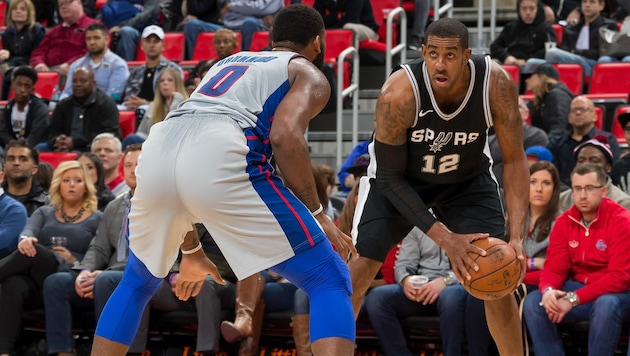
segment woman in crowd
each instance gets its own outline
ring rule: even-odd
[[[2,89],[2,100],[6,100],[9,94],[11,79],[11,71],[16,67],[20,65],[28,65],[32,51],[38,46],[44,37],[45,33],[44,27],[35,21],[35,8],[31,0],[14,0],[9,3],[7,12],[6,23],[7,27],[2,34],[2,48],[0,51],[0,71],[4,74]]]
[[[97,201],[94,188],[86,168],[76,161],[68,161],[60,164],[54,172],[50,191],[51,203],[36,210],[29,219],[20,237],[17,250],[0,261],[0,282],[2,289],[0,296],[0,314],[2,318],[0,325],[0,356],[13,355],[15,342],[20,330],[23,310],[43,307],[42,289],[46,276],[58,271],[68,271],[81,260],[95,234],[102,214],[97,210]]]
[[[527,268],[524,282],[529,290],[537,289],[540,273],[544,265],[546,257],[546,250],[549,243],[548,238],[556,218],[559,213],[560,181],[559,174],[555,166],[551,163],[547,161],[537,161],[530,166],[530,186],[528,220],[528,230],[527,237],[524,244],[527,257]]]
[[[526,89],[534,93],[534,100],[528,104],[530,110],[531,120],[531,125],[540,128],[546,132],[549,137],[562,134],[568,129],[568,118],[573,95],[564,83],[559,82],[559,73],[555,67],[551,64],[543,63],[534,68],[532,73],[527,73],[526,84]]]
[[[156,123],[163,121],[169,112],[177,107],[183,101],[189,97],[184,87],[182,78],[177,70],[170,68],[166,68],[160,74],[157,81],[157,87],[155,91],[154,99],[149,105],[135,133],[128,136],[123,140],[123,151],[127,145],[134,143],[142,143],[148,136],[151,126]]]
[[[86,167],[90,176],[91,180],[95,187],[98,204],[98,210],[103,211],[109,202],[116,198],[116,197],[107,186],[105,183],[105,171],[100,158],[95,154],[91,152],[83,152],[75,159]]]

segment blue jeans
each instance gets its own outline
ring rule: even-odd
[[[413,355],[408,347],[399,318],[416,315],[423,315],[437,312],[440,318],[440,330],[444,356],[463,355],[465,348],[466,339],[468,339],[468,355],[487,355],[491,337],[486,324],[483,302],[469,295],[462,286],[458,285],[446,287],[440,294],[435,305],[425,305],[408,299],[404,294],[402,287],[398,283],[377,287],[369,291],[365,299],[365,305],[370,321],[378,336],[379,343],[386,355]]]
[[[616,57],[608,56],[602,56],[598,59],[598,63],[611,63],[626,62],[630,62],[630,55],[627,55],[620,59]]]
[[[275,312],[288,310],[292,310],[294,306],[293,297],[297,289],[295,285],[291,283],[279,283],[273,280],[269,274],[263,270],[262,274],[266,281],[263,293],[261,297],[265,303],[265,312]]]
[[[570,310],[564,317],[561,324],[569,324],[586,320],[590,321],[588,344],[589,355],[613,355],[617,346],[623,322],[629,319],[630,309],[630,291],[625,293],[613,294],[606,294],[599,297],[593,302],[577,306]],[[563,343],[557,326],[549,320],[544,308],[539,305],[542,299],[541,292],[537,290],[526,296],[523,314],[537,356],[552,355],[564,355]],[[585,286],[579,282],[568,281],[563,284],[562,291],[574,291]]]
[[[251,42],[254,32],[261,31],[268,31],[269,29],[263,24],[262,19],[257,18],[253,17],[249,17],[244,20],[241,26],[240,31],[242,35],[242,50],[245,51],[249,50]]]
[[[186,59],[188,60],[192,59],[193,53],[198,35],[203,32],[215,32],[219,29],[223,28],[223,26],[208,22],[205,22],[197,19],[193,19],[186,22],[183,30],[185,38],[186,46]]]
[[[43,292],[46,318],[46,337],[48,345],[48,353],[53,354],[64,352],[72,352],[75,344],[72,331],[73,311],[73,307],[79,309],[94,309],[94,300],[87,298],[83,298],[77,295],[75,289],[75,281],[78,274],[71,272],[57,272],[49,276],[45,279]]]
[[[132,27],[128,26],[122,26],[119,32],[119,38],[116,49],[117,54],[121,57],[126,61],[135,61],[137,52],[137,47],[140,41],[141,34],[138,30]]]

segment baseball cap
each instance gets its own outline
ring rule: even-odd
[[[370,160],[369,154],[364,154],[360,156],[354,161],[352,166],[347,168],[346,171],[347,172],[351,174],[358,174],[365,173],[369,164]]]
[[[539,65],[534,67],[533,67],[528,70],[529,69],[525,69],[522,73],[523,75],[542,74],[546,75],[546,76],[554,79],[557,80],[559,79],[559,73],[557,69],[552,65],[548,63],[543,63]]]
[[[574,150],[574,156],[576,160],[580,150],[585,147],[590,145],[600,150],[606,157],[609,163],[613,163],[613,156],[612,152],[610,148],[609,142],[607,137],[603,135],[596,135],[591,139],[577,146]]]
[[[553,162],[553,156],[549,149],[545,148],[547,147],[536,145],[538,146],[532,146],[526,149],[525,153],[528,160],[539,161],[546,161]]]
[[[143,39],[148,37],[151,35],[156,35],[160,40],[164,40],[165,35],[163,29],[160,27],[156,25],[150,25],[146,27],[145,27],[142,33],[142,37]]]

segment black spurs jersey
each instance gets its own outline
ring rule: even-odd
[[[410,177],[433,184],[449,184],[466,181],[490,169],[491,156],[487,142],[487,132],[492,123],[488,94],[490,71],[490,57],[473,55],[469,61],[471,72],[469,88],[463,101],[455,111],[449,114],[442,112],[435,101],[425,63],[420,59],[401,66],[410,79],[416,100],[416,121],[408,131],[408,157],[406,173]]]

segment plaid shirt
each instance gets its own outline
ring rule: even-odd
[[[146,68],[146,63],[141,66],[130,68],[130,74],[126,84],[124,98],[128,98],[132,95],[138,95],[140,92]],[[176,63],[169,61],[163,57],[161,57],[160,61],[156,68],[155,72],[153,76],[153,87],[155,90],[157,83],[157,79],[162,71],[166,68],[173,68],[177,70],[183,78],[183,72],[181,68]]]

